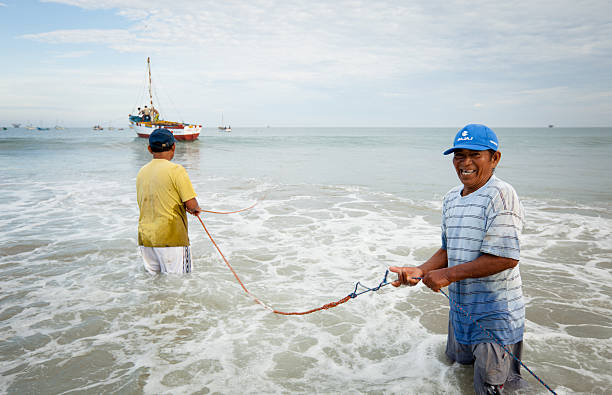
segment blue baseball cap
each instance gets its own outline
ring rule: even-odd
[[[175,139],[172,133],[167,129],[160,128],[155,130],[150,134],[149,139],[149,145],[155,148],[164,150],[170,147],[175,143]]]
[[[454,146],[446,151],[442,154],[447,155],[459,149],[466,149],[478,151],[487,150],[491,149],[497,152],[498,148],[498,139],[495,133],[487,126],[479,124],[469,124],[459,130],[454,139]]]

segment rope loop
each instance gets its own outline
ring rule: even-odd
[[[275,314],[284,315],[304,315],[316,312],[317,311],[330,309],[346,302],[364,293],[379,290],[381,287],[389,284],[387,281],[388,269],[383,280],[376,288],[370,288],[365,286],[359,282],[356,283],[354,292],[337,301],[328,303],[313,309],[301,312],[287,312],[276,310],[259,299],[248,290],[235,271],[217,244],[208,230],[199,214],[195,217],[197,217],[204,229],[204,230],[223,260],[247,295],[249,295],[254,301]],[[256,203],[249,207],[241,210],[228,212],[203,211],[203,212],[219,214],[228,214],[242,212],[254,207],[257,203]],[[364,291],[357,293],[357,291],[360,286],[365,289]]]

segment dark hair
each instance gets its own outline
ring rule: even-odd
[[[161,152],[170,151],[175,144],[174,143],[170,145],[166,146],[166,144],[163,145],[154,143],[150,145],[152,151],[157,153]]]

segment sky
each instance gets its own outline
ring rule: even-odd
[[[165,119],[217,126],[223,123],[238,126],[460,127],[468,123],[484,123],[492,127],[601,126],[612,126],[612,2],[608,0],[503,1],[493,0],[369,0],[251,0],[245,1],[157,0],[0,0],[0,127],[16,122],[45,126],[91,126],[95,124],[126,126],[128,114],[146,103],[146,63],[150,56],[155,105]]]

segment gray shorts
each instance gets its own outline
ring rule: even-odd
[[[522,388],[526,388],[529,384],[520,376],[520,363],[507,353],[501,346],[496,343],[482,343],[471,345],[460,344],[456,341],[452,325],[449,319],[446,355],[453,361],[462,364],[474,364],[474,387],[476,394],[487,394],[486,384],[493,385],[503,385],[504,389],[512,390]],[[522,359],[522,341],[511,345],[506,345],[506,348],[516,357]]]

